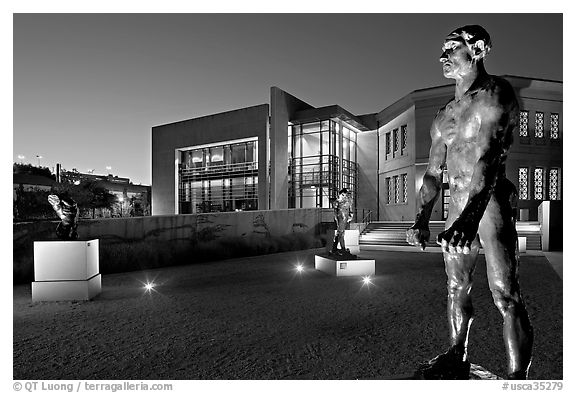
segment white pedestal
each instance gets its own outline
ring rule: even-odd
[[[362,259],[346,260],[339,260],[321,256],[315,254],[315,269],[336,276],[352,276],[375,275],[375,260]]]
[[[518,247],[519,253],[526,253],[526,246],[527,238],[525,237],[518,237]]]
[[[88,241],[48,241],[34,242],[34,268],[35,280],[32,284],[32,301],[83,300],[89,300],[101,292],[101,276],[99,272],[99,242],[97,239]]]
[[[344,240],[346,248],[348,248],[352,254],[357,254],[360,252],[359,239],[360,233],[358,229],[353,229],[349,230],[345,230],[344,236]],[[336,231],[334,231],[334,236],[336,235]]]

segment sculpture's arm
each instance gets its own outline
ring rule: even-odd
[[[422,184],[416,198],[416,206],[417,212],[415,222],[413,226],[407,230],[406,237],[408,244],[419,245],[423,251],[430,237],[429,224],[430,217],[434,206],[439,197],[441,188],[443,171],[446,161],[447,148],[442,138],[441,133],[436,121],[434,121],[430,132],[432,141],[429,156],[429,162],[426,171],[424,175]]]

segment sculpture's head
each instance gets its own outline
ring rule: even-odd
[[[484,57],[488,54],[492,46],[490,36],[484,28],[478,25],[468,25],[456,29],[446,36],[442,49],[443,52],[439,60],[443,63],[443,72],[445,77],[454,79],[471,71],[476,64],[483,62]]]

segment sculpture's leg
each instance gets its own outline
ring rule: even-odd
[[[444,253],[445,268],[447,276],[447,288],[448,292],[447,303],[447,313],[449,325],[450,341],[451,346],[448,351],[419,366],[415,376],[422,379],[469,379],[470,365],[467,359],[467,343],[469,330],[473,317],[473,308],[470,294],[472,287],[472,279],[479,250],[479,242],[477,238],[472,244],[470,254]]]
[[[509,379],[526,379],[531,360],[533,343],[533,330],[521,295],[518,274],[518,263],[516,246],[517,240],[517,235],[511,209],[508,204],[493,198],[488,205],[484,216],[480,224],[479,232],[485,252],[488,279],[494,302],[503,317],[503,335],[508,363]]]
[[[338,250],[337,247],[339,243],[339,235],[337,231],[334,236],[334,237],[331,250],[330,253],[332,254],[336,254]]]
[[[447,304],[447,312],[450,334],[450,344],[454,347],[459,348],[463,355],[463,360],[465,360],[467,355],[467,343],[469,330],[473,317],[473,308],[472,304],[471,293],[473,282],[473,275],[479,250],[479,243],[476,239],[472,244],[470,254],[462,254],[446,252],[444,254],[445,268],[447,276],[447,289],[448,293]]]
[[[347,250],[345,244],[345,232],[343,229],[341,233],[339,236],[339,242],[341,250],[343,253],[347,252]]]

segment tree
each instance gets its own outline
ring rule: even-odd
[[[13,174],[26,174],[40,176],[49,178],[56,181],[56,177],[52,173],[48,167],[44,167],[34,166],[32,164],[28,164],[14,163],[13,166]]]
[[[72,199],[76,201],[80,209],[89,210],[92,218],[95,218],[95,213],[96,209],[111,209],[114,204],[117,203],[117,197],[109,192],[106,188],[102,187],[98,182],[88,181],[78,185],[67,183],[60,183],[55,190],[58,193],[68,193]]]

